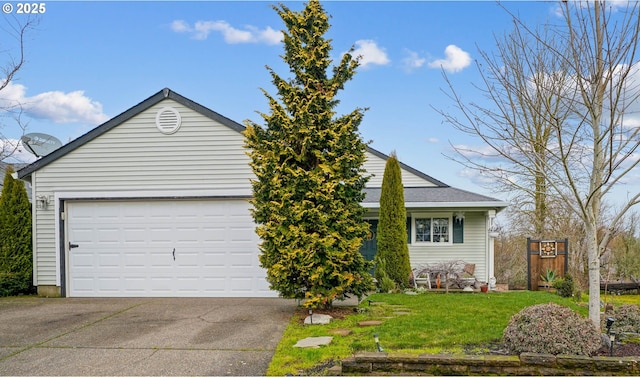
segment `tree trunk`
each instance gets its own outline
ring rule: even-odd
[[[585,238],[586,248],[588,255],[588,270],[589,292],[589,319],[600,329],[600,268],[599,249],[597,239],[597,227],[593,224],[589,222],[585,222]]]

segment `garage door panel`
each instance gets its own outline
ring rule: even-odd
[[[232,291],[237,292],[247,292],[252,291],[253,287],[252,280],[247,278],[240,277],[232,278],[234,277],[230,278],[230,282],[232,287]]]
[[[118,228],[112,227],[114,228],[107,228],[97,229],[94,233],[95,238],[97,242],[103,245],[111,244],[113,245],[121,243],[121,232]]]
[[[142,252],[129,252],[124,255],[124,265],[125,265],[132,269],[139,268],[146,268],[146,254]]]
[[[149,241],[154,244],[168,244],[174,242],[172,235],[173,229],[170,227],[162,227],[154,226],[154,224],[149,224],[149,226],[146,230],[147,233],[149,233]]]
[[[103,269],[109,269],[114,268],[119,269],[121,266],[121,256],[119,253],[111,251],[112,252],[103,252],[99,255],[98,260],[98,268]]]
[[[204,267],[208,268],[225,267],[226,263],[225,258],[226,254],[225,253],[211,252],[205,255],[202,262]]]
[[[89,277],[85,278],[79,278],[77,277],[72,279],[75,284],[76,291],[81,292],[91,292],[95,291],[94,283],[94,279]]]
[[[131,225],[122,230],[121,234],[123,242],[132,242],[141,243],[145,242],[145,236],[146,230],[143,226]]]
[[[94,233],[93,229],[89,229],[77,228],[74,233],[74,242],[91,243],[93,243],[95,239]]]
[[[114,293],[118,292],[121,284],[121,280],[117,275],[112,277],[104,277],[97,281],[98,285],[98,291],[105,293]]]
[[[229,256],[229,261],[228,266],[231,267],[251,267],[254,265],[253,260],[253,255],[246,255],[248,254],[243,255],[238,253]]]
[[[265,271],[259,266],[258,253],[259,239],[255,233],[248,202],[243,200],[189,200],[157,201],[104,201],[68,202],[67,232],[69,240],[80,246],[69,251],[69,265],[68,280],[70,296],[165,296],[276,297],[276,293],[269,290]]]

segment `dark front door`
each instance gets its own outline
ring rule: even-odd
[[[374,220],[366,220],[370,227],[368,234],[364,238],[360,251],[367,261],[373,261],[377,251],[377,231],[378,219]]]

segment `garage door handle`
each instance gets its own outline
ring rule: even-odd
[[[174,248],[172,253],[173,257],[174,262],[176,260],[175,255],[175,248]]]
[[[73,244],[69,242],[69,249],[77,248],[80,246],[77,244]]]

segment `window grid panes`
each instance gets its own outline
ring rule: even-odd
[[[450,220],[449,218],[415,218],[416,234],[416,242],[449,242],[450,240],[449,228]]]
[[[449,234],[448,230],[449,226],[449,222],[448,218],[433,218],[433,242],[449,242]]]
[[[431,219],[421,218],[415,220],[416,224],[416,242],[431,242]]]

